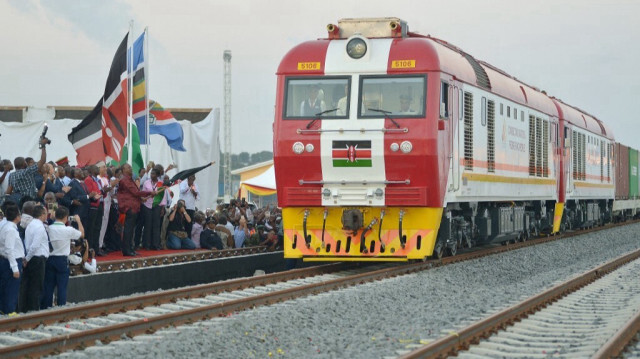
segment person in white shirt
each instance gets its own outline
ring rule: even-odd
[[[180,199],[185,201],[185,207],[186,211],[190,218],[194,218],[195,211],[196,207],[196,202],[199,198],[199,189],[195,182],[196,176],[194,175],[189,176],[187,181],[182,181],[180,184]],[[185,225],[187,233],[191,234],[192,227],[192,223],[188,223]]]
[[[38,205],[33,208],[33,218],[27,227],[25,233],[26,262],[22,279],[23,283],[20,295],[20,307],[23,312],[34,311],[40,309],[40,298],[44,281],[46,260],[49,256],[49,243],[48,236],[45,225],[47,218],[47,212],[44,206]]]
[[[80,239],[84,237],[84,228],[78,215],[72,217],[78,226],[77,230],[70,226],[65,225],[69,219],[69,210],[63,206],[59,206],[55,213],[55,222],[48,227],[49,239],[53,248],[47,261],[45,271],[45,276],[43,294],[40,305],[41,310],[53,306],[53,296],[54,290],[57,286],[57,305],[61,306],[66,304],[67,292],[67,288],[69,277],[69,266],[68,257],[71,251],[71,241]]]
[[[2,172],[0,172],[0,195],[4,195],[6,192],[8,188],[10,174],[13,172],[13,165],[10,160],[4,159],[0,164],[0,169],[2,169]]]
[[[326,106],[323,100],[320,95],[321,91],[318,85],[312,85],[308,91],[308,99],[303,101],[300,105],[300,112],[301,116],[306,117],[310,117],[320,113],[326,110]]]
[[[5,314],[9,314],[15,312],[17,304],[20,286],[20,279],[23,265],[24,249],[22,242],[20,238],[17,226],[20,222],[21,218],[20,212],[18,207],[14,202],[8,201],[3,204],[3,211],[5,219],[0,223],[0,290],[0,311]]]

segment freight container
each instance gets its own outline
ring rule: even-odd
[[[629,198],[637,198],[639,193],[639,187],[638,189],[639,184],[638,167],[638,151],[634,149],[629,147]]]
[[[616,199],[624,199],[628,198],[629,194],[629,154],[628,147],[616,142],[615,147],[614,154],[615,172],[616,192],[615,190]]]

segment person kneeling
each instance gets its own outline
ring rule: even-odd
[[[170,249],[195,249],[196,247],[194,242],[189,237],[186,230],[186,224],[191,223],[191,219],[186,210],[184,201],[180,199],[172,211],[169,217],[169,224],[167,229],[168,233],[167,240],[167,247]]]
[[[200,243],[202,248],[209,249],[213,249],[222,250],[224,247],[223,242],[219,235],[215,232],[216,222],[214,218],[209,218],[206,223],[206,229],[201,233],[200,238]]]

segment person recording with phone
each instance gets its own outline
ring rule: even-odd
[[[14,160],[15,173],[14,171],[9,178],[9,185],[5,193],[10,196],[18,205],[24,196],[30,199],[35,199],[37,195],[37,190],[35,180],[35,176],[46,161],[46,145],[52,142],[45,136],[48,128],[46,124],[45,124],[43,132],[39,140],[39,147],[41,150],[41,156],[38,162],[28,167],[24,157],[16,157]]]
[[[50,225],[55,222],[55,212],[58,207],[58,204],[56,194],[52,192],[47,192],[44,196],[44,200],[45,206],[47,210],[47,217],[46,222],[49,226]]]
[[[53,306],[53,293],[57,287],[57,306],[66,305],[67,293],[67,287],[69,279],[69,256],[71,252],[71,243],[84,237],[84,228],[79,215],[69,218],[69,210],[63,206],[59,206],[55,212],[55,222],[48,227],[49,239],[53,248],[46,263],[45,270],[45,276],[43,290],[43,295],[40,304],[40,309],[45,309]],[[76,222],[78,229],[66,225],[67,222]]]

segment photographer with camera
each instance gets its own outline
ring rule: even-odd
[[[34,177],[42,166],[46,161],[46,145],[50,144],[50,140],[45,136],[48,128],[46,123],[44,129],[39,141],[39,145],[41,150],[41,156],[38,162],[28,167],[26,160],[22,157],[15,158],[14,162],[15,172],[12,173],[9,179],[9,185],[7,189],[6,194],[11,196],[16,203],[20,203],[23,197],[27,197],[30,199],[35,199],[37,195],[37,190]]]
[[[73,221],[77,223],[78,229],[64,225],[72,220],[69,217],[69,210],[63,206],[59,206],[55,212],[55,222],[48,227],[49,238],[53,249],[50,254],[46,264],[43,296],[40,305],[41,310],[51,307],[53,303],[53,293],[57,286],[57,306],[66,305],[67,287],[69,279],[69,255],[71,251],[71,242],[79,240],[83,238],[85,233],[80,217],[77,215],[73,217]]]
[[[192,220],[186,209],[184,200],[180,199],[173,208],[169,218],[169,224],[167,230],[168,234],[167,237],[167,248],[172,249],[195,249],[196,247],[195,243],[189,238],[189,235],[186,229],[186,223],[190,224]]]

